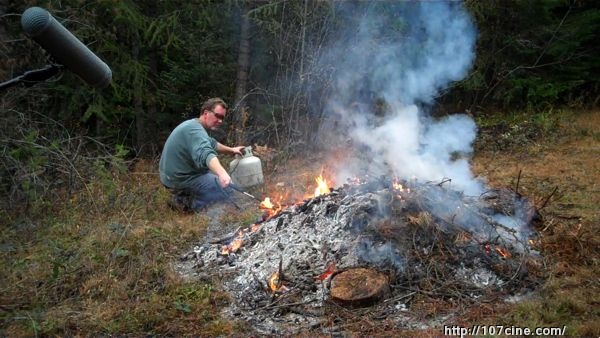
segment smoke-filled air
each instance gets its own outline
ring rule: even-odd
[[[469,116],[458,114],[438,120],[427,116],[426,111],[438,94],[452,83],[465,77],[474,60],[476,32],[473,22],[461,3],[441,1],[418,2],[374,2],[353,4],[345,2],[337,4],[341,24],[337,28],[335,43],[329,46],[322,59],[321,67],[332,67],[332,88],[325,112],[333,125],[327,124],[327,133],[334,133],[359,152],[361,159],[340,166],[337,179],[341,181],[364,172],[375,174],[392,171],[401,178],[434,181],[450,179],[453,188],[474,196],[482,192],[482,185],[471,173],[468,159],[477,132],[475,123]]]

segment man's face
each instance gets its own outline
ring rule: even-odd
[[[214,109],[209,111],[208,110],[206,121],[207,127],[212,130],[217,128],[221,125],[226,114],[226,109],[225,109],[220,105],[216,105]]]

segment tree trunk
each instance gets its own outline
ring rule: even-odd
[[[141,156],[144,150],[145,134],[145,118],[144,114],[142,93],[143,89],[141,88],[133,88],[134,95],[133,100],[135,115],[135,138],[134,143],[137,156]],[[139,44],[139,37],[136,33],[136,39],[137,41],[133,43],[132,52],[132,56],[135,61],[139,60]],[[134,86],[138,84],[134,82]]]
[[[13,61],[12,58],[6,59],[5,57],[9,55],[7,52],[8,48],[3,44],[0,48],[3,55],[3,61],[0,67],[0,82],[8,80],[13,76],[12,70],[12,66],[9,66],[10,63],[14,64],[14,62],[6,62],[9,61]],[[8,23],[8,18],[5,17],[8,7],[8,1],[4,0],[0,0],[0,18],[6,18],[0,22],[0,39],[3,41],[7,41],[15,38],[16,37],[9,38],[6,28],[6,26]]]
[[[250,48],[249,45],[249,19],[246,12],[242,17],[240,37],[239,53],[238,57],[237,68],[237,78],[235,96],[235,101],[237,105],[243,105],[243,100],[246,93],[246,88],[248,77],[248,69]]]
[[[241,25],[239,51],[237,65],[237,74],[234,106],[237,107],[237,111],[232,121],[233,121],[232,130],[238,129],[238,131],[235,135],[236,144],[242,144],[245,138],[244,131],[247,118],[247,112],[245,106],[245,97],[247,89],[249,57],[250,52],[249,35],[250,21],[248,15],[248,11],[244,5]]]

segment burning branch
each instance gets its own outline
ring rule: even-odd
[[[267,197],[260,203],[259,207],[260,209],[265,211],[266,217],[264,216],[266,220],[270,219],[277,215],[283,208],[281,204],[278,202],[273,203],[269,197]],[[281,196],[279,200],[281,201]]]
[[[289,290],[288,289],[288,288],[283,285],[283,276],[282,261],[282,257],[280,257],[278,271],[274,272],[271,276],[268,281],[268,284],[273,294],[278,293],[283,293]]]
[[[223,246],[221,251],[221,255],[229,255],[229,254],[237,252],[241,247],[243,243],[243,239],[239,237],[235,239],[229,244],[224,246]]]
[[[272,293],[276,293],[280,286],[280,282],[279,273],[280,272],[276,271],[271,276],[268,281],[268,284],[270,288]]]

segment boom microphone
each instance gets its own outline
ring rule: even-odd
[[[26,34],[40,45],[56,59],[60,63],[68,68],[86,82],[90,85],[99,88],[103,88],[110,84],[112,76],[112,72],[108,66],[62,25],[45,9],[38,7],[30,7],[23,14],[21,18],[21,24]]]

